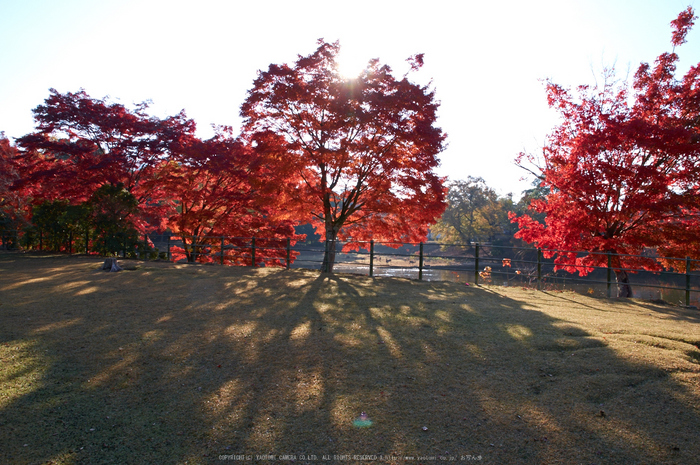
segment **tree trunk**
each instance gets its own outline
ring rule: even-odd
[[[192,237],[192,243],[191,245],[187,243],[187,239],[183,235],[182,239],[187,263],[194,263],[196,256],[196,251],[194,247],[196,243],[196,239]]]
[[[627,271],[620,269],[615,270],[616,279],[618,287],[618,298],[632,298],[632,292],[629,280]]]
[[[123,269],[118,265],[117,258],[107,258],[103,264],[102,269],[103,270],[107,271],[114,272],[122,271]]]
[[[332,273],[334,267],[336,252],[336,247],[337,231],[333,228],[329,228],[326,232],[326,236],[324,256],[323,262],[320,270],[324,273]]]

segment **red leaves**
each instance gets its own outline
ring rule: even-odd
[[[119,104],[92,98],[82,90],[76,93],[61,94],[51,88],[51,95],[34,110],[37,131],[18,139],[18,143],[25,151],[26,171],[22,181],[26,184],[40,184],[42,189],[34,194],[36,199],[61,197],[75,203],[84,201],[101,186],[108,184],[115,186],[121,184],[139,199],[142,214],[152,217],[158,217],[158,193],[155,184],[143,182],[151,175],[154,168],[182,138],[191,137],[195,124],[182,113],[165,119],[152,118],[146,114],[147,104],[141,104],[131,111]]]
[[[674,47],[686,43],[685,37],[694,24],[694,20],[698,18],[694,14],[692,7],[688,6],[687,9],[680,13],[678,17],[670,23],[673,29],[672,42]]]
[[[286,154],[280,165],[292,168],[299,180],[289,192],[290,199],[299,207],[298,214],[316,225],[320,233],[331,239],[350,236],[358,240],[370,239],[414,241],[424,240],[428,225],[438,218],[445,207],[443,181],[432,171],[438,164],[437,156],[443,147],[445,136],[435,125],[437,106],[433,92],[403,79],[399,81],[392,76],[390,68],[373,61],[357,79],[347,80],[339,75],[334,61],[340,46],[319,41],[319,48],[309,56],[299,58],[294,67],[271,65],[268,71],[261,72],[241,109],[241,114],[245,119],[245,132],[253,139],[272,133],[279,137],[263,147],[258,145],[258,152],[272,151]],[[416,55],[411,62],[417,69],[422,63],[422,55]]]
[[[217,261],[221,258],[204,255],[213,248],[220,254],[220,236],[268,238],[285,238],[294,236],[292,219],[287,215],[284,207],[286,199],[283,187],[288,180],[286,170],[279,167],[279,154],[272,151],[259,152],[254,150],[248,141],[233,138],[228,130],[222,130],[214,138],[204,141],[194,138],[173,153],[170,160],[161,164],[154,179],[164,190],[173,203],[173,208],[167,220],[168,229],[182,236],[185,246],[180,252],[189,261]],[[227,250],[226,263],[237,262],[242,254],[240,247]],[[266,147],[270,143],[268,135],[263,135],[257,141],[260,147]],[[240,246],[247,250],[248,242]],[[264,252],[257,257],[264,258]]]
[[[19,192],[12,189],[13,185],[19,180],[22,166],[22,161],[19,150],[14,146],[10,142],[5,136],[3,132],[0,132],[0,221],[5,223],[4,227],[8,228],[12,226],[17,226],[23,218],[23,214],[27,201],[26,192]]]
[[[78,203],[86,200],[101,187],[122,185],[139,200],[139,218],[128,218],[140,229],[170,229],[186,238],[185,247],[180,251],[190,260],[205,257],[200,252],[218,241],[206,236],[294,237],[292,220],[281,206],[287,199],[281,188],[291,177],[281,178],[289,173],[280,162],[280,152],[266,151],[264,156],[252,149],[253,141],[232,138],[230,128],[220,128],[216,137],[203,142],[194,136],[194,124],[183,112],[175,116],[161,119],[146,115],[147,104],[142,104],[130,111],[121,105],[91,98],[84,92],[60,94],[54,90],[44,104],[35,109],[37,131],[19,139],[26,153],[23,174],[24,186],[41,186],[30,194],[36,200],[59,198]],[[262,148],[269,146],[276,138],[261,133],[255,142]]]
[[[626,86],[616,81],[612,70],[605,71],[603,86],[592,88],[581,86],[577,98],[558,85],[547,82],[547,96],[550,106],[560,112],[563,122],[551,134],[543,151],[544,166],[539,167],[544,185],[552,190],[545,200],[532,201],[530,209],[547,215],[544,225],[527,216],[510,218],[520,226],[517,236],[546,249],[600,251],[581,257],[565,252],[558,253],[556,263],[563,269],[584,274],[594,266],[606,265],[606,251],[621,254],[640,254],[649,246],[665,253],[700,256],[691,245],[700,242],[700,197],[698,193],[700,169],[697,164],[699,153],[698,67],[693,68],[680,82],[674,75],[677,55],[665,53],[658,58],[654,67],[642,63],[635,76],[632,99]],[[690,7],[675,20],[673,46],[681,44],[694,18]],[[658,269],[659,265],[651,259],[624,257],[616,266],[635,268]],[[683,238],[685,245],[681,246],[678,238]]]
[[[406,61],[410,64],[411,68],[412,71],[416,71],[421,68],[424,64],[424,55],[422,52],[421,54],[417,54],[412,56],[408,59]]]

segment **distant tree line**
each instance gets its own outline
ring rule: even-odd
[[[483,178],[470,176],[465,179],[448,182],[447,207],[441,218],[431,229],[432,235],[440,242],[444,244],[457,244],[461,245],[477,243],[487,243],[497,245],[524,246],[524,241],[514,238],[519,228],[509,219],[509,214],[513,213],[522,214],[528,211],[528,207],[534,198],[545,198],[546,190],[540,187],[534,187],[523,192],[521,198],[514,203],[512,192],[504,196],[499,196],[495,190],[487,185]],[[545,219],[541,214],[540,219]]]

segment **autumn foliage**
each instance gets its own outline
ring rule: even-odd
[[[536,167],[543,186],[551,190],[547,198],[531,201],[530,210],[547,216],[542,224],[528,215],[510,218],[521,227],[517,236],[542,248],[546,256],[554,256],[559,268],[585,275],[595,266],[607,266],[607,253],[621,254],[613,259],[620,296],[631,296],[626,268],[661,270],[661,264],[684,270],[685,261],[625,256],[642,254],[652,248],[665,257],[700,257],[700,65],[693,66],[680,80],[675,75],[678,58],[674,48],[683,44],[695,17],[690,6],[672,22],[674,52],[660,54],[654,65],[642,64],[637,71],[631,88],[616,80],[613,70],[606,71],[601,86],[580,86],[575,93],[548,80],[546,87],[549,106],[560,113],[562,122],[547,139],[540,162],[535,156],[521,155],[519,163],[532,162]],[[578,257],[574,250],[588,251],[586,255]]]
[[[443,182],[434,172],[446,136],[435,126],[437,105],[433,90],[393,76],[390,68],[373,59],[358,79],[345,79],[338,73],[335,61],[340,45],[320,41],[317,51],[306,57],[300,57],[294,66],[272,65],[256,79],[240,111],[246,122],[239,137],[229,127],[217,127],[215,136],[204,141],[196,136],[196,124],[183,113],[160,119],[149,114],[146,102],[129,108],[121,104],[94,98],[83,91],[62,94],[52,88],[44,104],[35,108],[36,131],[18,139],[19,151],[2,140],[0,167],[11,166],[0,180],[0,202],[8,204],[12,194],[28,202],[13,209],[34,220],[24,236],[50,231],[56,248],[62,248],[66,238],[79,233],[102,253],[113,253],[151,231],[168,231],[177,235],[183,246],[174,248],[175,256],[190,261],[222,261],[233,264],[252,264],[251,237],[258,241],[254,262],[281,263],[279,251],[303,237],[294,234],[294,225],[311,222],[332,245],[324,269],[332,272],[336,239],[366,240],[421,241],[445,208]],[[422,54],[410,58],[411,73],[423,66]],[[224,246],[220,236],[234,237]]]
[[[192,134],[195,128],[193,121],[187,119],[183,112],[175,116],[161,119],[147,115],[148,104],[143,103],[130,110],[120,104],[92,98],[83,91],[62,94],[51,88],[50,95],[43,104],[34,109],[36,131],[17,140],[18,144],[27,152],[27,165],[32,168],[32,176],[25,178],[28,183],[37,179],[42,179],[42,192],[47,195],[54,194],[77,201],[86,199],[102,184],[122,185],[142,202],[151,194],[143,189],[142,180],[149,175],[151,169],[168,155],[170,147],[181,138]],[[51,181],[49,187],[44,181]]]
[[[34,226],[44,232],[50,232],[56,248],[62,248],[68,234],[87,234],[93,250],[105,253],[121,252],[127,242],[138,248],[139,237],[147,232],[168,230],[178,235],[183,242],[182,257],[190,261],[220,261],[220,241],[211,236],[257,237],[263,240],[294,238],[293,220],[283,208],[285,180],[279,177],[287,173],[271,155],[262,156],[247,142],[234,137],[229,128],[220,128],[216,136],[208,140],[201,140],[195,136],[195,125],[183,112],[167,118],[157,118],[147,114],[148,104],[139,104],[131,111],[123,105],[91,97],[83,91],[62,94],[52,89],[46,103],[34,109],[37,130],[17,140],[22,151],[14,154],[12,160],[22,173],[12,179],[10,191],[32,201],[25,207],[29,216],[34,216]],[[246,252],[229,244],[225,260],[230,263],[245,263]],[[275,253],[267,253],[263,247],[256,256],[262,260]],[[216,257],[210,256],[214,245],[219,244]]]
[[[24,150],[20,160],[23,171],[21,181],[14,186],[37,204],[43,201],[67,200],[71,205],[89,202],[100,188],[108,185],[114,187],[113,194],[120,197],[122,189],[136,200],[136,208],[120,218],[123,226],[142,232],[149,228],[162,229],[166,225],[161,221],[164,211],[159,201],[163,194],[159,186],[147,182],[156,166],[169,156],[171,147],[192,134],[196,125],[183,114],[161,119],[147,115],[148,105],[144,103],[131,110],[120,104],[93,98],[83,91],[62,94],[52,89],[44,104],[34,109],[36,128],[34,132],[18,139],[18,145]],[[120,207],[109,214],[119,216]]]
[[[272,65],[258,76],[241,109],[245,122],[244,132],[252,139],[264,138],[269,142],[257,150],[284,154],[282,162],[291,170],[295,182],[289,192],[288,208],[296,210],[302,222],[311,221],[331,246],[322,269],[332,271],[336,239],[418,242],[425,239],[429,225],[439,218],[445,207],[443,180],[434,173],[446,137],[435,124],[438,105],[433,90],[409,81],[407,76],[397,80],[389,67],[373,59],[356,79],[347,79],[338,72],[336,60],[340,45],[320,41],[317,50],[309,56],[300,56],[294,65]],[[422,54],[409,59],[413,71],[422,65]],[[356,242],[347,247],[358,247]]]
[[[284,190],[286,170],[281,168],[273,160],[265,159],[245,141],[232,137],[230,128],[221,128],[215,137],[204,141],[193,138],[173,152],[169,160],[159,164],[151,181],[168,193],[164,200],[172,204],[167,220],[170,230],[181,238],[184,244],[182,250],[176,250],[175,259],[180,258],[179,253],[189,261],[219,261],[221,256],[213,257],[208,254],[213,250],[221,254],[220,236],[234,236],[228,240],[229,249],[225,251],[225,263],[251,265],[247,246],[253,236],[257,238],[259,249],[255,260],[271,263],[270,256],[280,256],[268,247],[277,248],[287,244],[280,239],[298,239],[294,231],[294,220],[283,207],[285,201]]]
[[[21,175],[16,163],[19,153],[18,149],[5,137],[4,133],[0,132],[0,230],[7,230],[14,229],[26,222],[23,212],[26,201],[21,194],[11,188]],[[16,239],[5,236],[0,238],[0,246],[14,246],[14,240]]]

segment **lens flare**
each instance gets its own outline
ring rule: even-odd
[[[366,428],[372,426],[372,422],[371,420],[365,412],[362,412],[358,418],[353,421],[353,425],[358,428]]]

